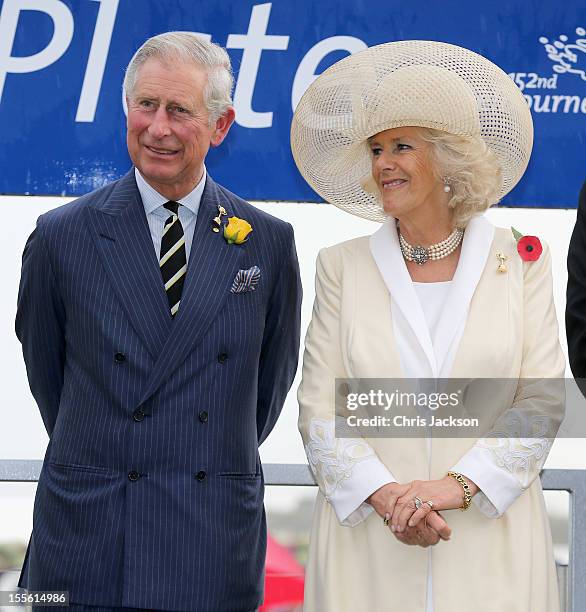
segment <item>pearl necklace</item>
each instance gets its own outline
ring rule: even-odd
[[[413,261],[419,265],[423,265],[429,260],[439,260],[445,258],[457,249],[463,237],[464,230],[460,228],[455,228],[451,234],[444,240],[426,248],[420,245],[414,246],[408,243],[397,227],[399,235],[400,247],[403,257],[409,261]]]

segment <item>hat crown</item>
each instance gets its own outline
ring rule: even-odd
[[[464,136],[480,136],[480,126],[476,99],[473,92],[466,82],[454,72],[440,66],[418,65],[402,67],[383,76],[380,80],[374,92],[369,97],[365,110],[368,137],[387,129],[408,126],[432,128]],[[422,81],[426,83],[425,89],[420,86]]]

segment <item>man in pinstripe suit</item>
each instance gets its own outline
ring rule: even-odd
[[[272,430],[294,377],[298,354],[301,289],[292,226],[257,210],[216,183],[206,174],[204,162],[208,149],[221,143],[235,118],[230,98],[232,76],[226,51],[189,33],[167,33],[148,40],[131,60],[125,79],[128,113],[127,143],[135,169],[118,181],[41,216],[25,247],[16,321],[30,384],[50,439],[36,495],[33,530],[19,585],[33,591],[67,590],[74,607],[91,610],[130,609],[203,611],[250,611],[261,605],[266,538],[262,471],[257,448]]]

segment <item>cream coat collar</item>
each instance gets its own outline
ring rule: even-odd
[[[399,309],[411,328],[427,359],[433,377],[449,377],[452,365],[445,362],[457,332],[467,315],[471,300],[486,264],[487,259],[494,236],[494,226],[483,216],[476,216],[470,220],[464,235],[460,259],[437,328],[430,334],[421,305],[417,296],[400,250],[394,219],[389,219],[370,237],[370,248],[372,255],[394,303]]]

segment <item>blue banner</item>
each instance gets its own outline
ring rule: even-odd
[[[121,176],[131,167],[125,144],[125,115],[121,85],[127,63],[145,38],[167,30],[188,30],[201,33],[228,49],[236,72],[235,103],[237,120],[223,146],[208,155],[207,166],[214,178],[244,198],[263,200],[320,201],[298,174],[289,149],[289,132],[293,109],[313,78],[343,56],[383,42],[407,39],[433,39],[460,45],[480,53],[501,66],[520,87],[533,113],[535,132],[533,155],[526,175],[503,204],[520,206],[575,207],[579,190],[586,176],[586,5],[583,1],[510,0],[497,3],[474,3],[462,0],[419,3],[373,0],[280,0],[264,3],[242,0],[0,0],[0,194],[81,195]]]

